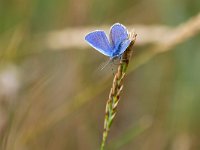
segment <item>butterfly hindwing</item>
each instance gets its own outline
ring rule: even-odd
[[[85,40],[94,48],[103,54],[110,57],[112,53],[112,48],[106,35],[104,31],[97,30],[97,31],[92,32],[86,35]]]
[[[126,28],[126,27],[121,24],[117,23],[116,23],[111,27],[110,32],[110,40],[113,46],[115,46],[116,49],[123,41],[124,41],[128,39],[128,32]]]
[[[131,41],[127,39],[127,40],[124,41],[120,44],[119,49],[119,53],[118,51],[119,55],[119,56],[124,53],[124,52],[128,47],[130,45]]]

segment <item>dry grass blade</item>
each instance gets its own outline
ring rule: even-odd
[[[104,128],[103,137],[101,145],[101,150],[104,150],[105,144],[108,134],[109,131],[113,121],[116,114],[116,109],[118,105],[120,98],[120,94],[122,90],[123,86],[123,81],[129,62],[130,58],[131,58],[133,46],[135,42],[136,38],[136,34],[132,33],[130,35],[131,43],[127,49],[122,56],[121,60],[120,61],[120,65],[119,63],[118,69],[115,75],[113,80],[113,84],[110,91],[109,97],[107,101],[106,108],[104,124]]]

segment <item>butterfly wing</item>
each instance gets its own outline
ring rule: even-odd
[[[86,35],[85,39],[89,44],[90,45],[101,53],[105,55],[110,57],[112,53],[112,48],[104,31],[98,31],[100,30],[96,31],[90,33]]]
[[[120,44],[118,52],[118,56],[122,56],[120,55],[123,54],[126,49],[127,49],[131,42],[131,41],[127,39],[127,40],[124,41]]]
[[[115,49],[118,48],[119,45],[124,41],[128,39],[128,32],[126,28],[126,27],[121,24],[117,23],[116,23],[111,27],[110,32],[110,40],[112,44],[115,48]]]

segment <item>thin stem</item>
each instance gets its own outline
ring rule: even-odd
[[[121,60],[120,58],[120,63],[118,67],[118,69],[114,77],[112,86],[110,92],[109,97],[107,101],[105,113],[104,125],[104,129],[102,141],[101,146],[101,150],[104,150],[106,141],[108,136],[109,131],[113,121],[116,114],[116,110],[120,99],[120,94],[123,88],[123,79],[125,75],[129,62],[130,59],[132,54],[132,49],[136,39],[136,34],[132,34],[129,36],[131,36],[130,38],[132,42],[131,43],[122,56]]]

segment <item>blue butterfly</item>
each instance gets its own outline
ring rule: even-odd
[[[123,24],[116,23],[111,27],[110,31],[109,40],[107,37],[104,31],[100,30],[97,30],[86,35],[85,38],[85,39],[88,43],[90,45],[98,51],[103,54],[107,56],[111,59],[118,57],[122,57],[121,56],[130,44],[131,42],[128,35],[128,31],[125,26],[121,25]]]

